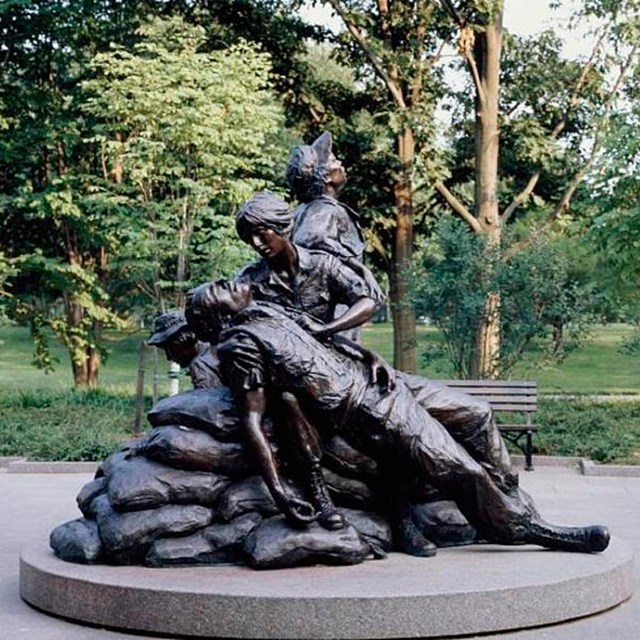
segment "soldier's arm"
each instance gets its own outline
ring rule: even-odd
[[[312,506],[308,503],[288,495],[283,487],[271,449],[262,429],[262,425],[266,407],[266,399],[264,387],[243,391],[239,403],[248,444],[252,453],[258,464],[263,478],[276,504],[292,524],[299,525],[306,525],[314,521],[317,516]]]

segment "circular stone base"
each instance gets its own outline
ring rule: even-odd
[[[45,545],[31,546],[22,553],[20,571],[22,598],[41,610],[83,622],[119,629],[187,636],[232,638],[329,639],[435,637],[492,632],[555,623],[606,610],[629,598],[633,590],[633,558],[628,546],[615,539],[608,550],[599,556],[546,551],[537,547],[503,547],[484,545],[440,550],[435,558],[422,559],[394,553],[389,558],[349,567],[311,567],[259,572],[248,568],[226,566],[153,569],[149,568],[75,565],[57,559]]]

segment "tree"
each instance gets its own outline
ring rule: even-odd
[[[640,329],[640,297],[637,284],[640,280],[640,264],[637,257],[640,246],[640,206],[638,202],[639,184],[640,142],[635,134],[639,124],[640,110],[637,106],[640,86],[640,69],[637,68],[626,90],[627,105],[611,121],[604,144],[607,151],[600,159],[597,166],[598,171],[592,185],[592,200],[593,220],[587,236],[600,251],[604,290],[607,298],[622,318],[634,323]],[[628,340],[625,348],[635,353],[640,352],[640,331],[636,331]]]
[[[581,267],[588,261],[579,243],[545,231],[526,251],[514,252],[505,260],[498,246],[492,245],[485,235],[474,233],[455,218],[444,216],[439,221],[436,237],[429,242],[421,265],[415,270],[413,292],[416,307],[420,313],[427,316],[442,331],[444,352],[456,375],[462,378],[473,378],[476,355],[476,334],[485,321],[487,294],[495,290],[500,291],[500,324],[501,345],[499,366],[503,376],[508,376],[530,346],[536,344],[538,364],[558,363],[583,342],[594,319],[597,296],[587,270]]]
[[[270,59],[243,42],[223,50],[204,51],[205,29],[186,24],[180,18],[157,19],[139,29],[140,40],[131,51],[119,46],[94,58],[91,65],[96,77],[83,84],[89,95],[83,106],[85,112],[97,121],[93,141],[100,146],[104,179],[116,183],[108,198],[129,188],[130,229],[118,261],[129,268],[134,286],[150,297],[156,308],[182,307],[185,289],[195,281],[210,278],[211,274],[226,275],[240,265],[229,255],[234,251],[243,257],[233,233],[232,209],[257,190],[273,185],[277,160],[287,153],[277,142],[283,123],[282,111],[269,89]]]
[[[550,221],[562,216],[600,149],[599,134],[636,52],[634,47],[618,47],[619,56],[602,56],[607,44],[632,41],[622,24],[628,19],[631,1],[621,11],[610,3],[593,1],[585,6],[583,16],[597,16],[605,23],[596,35],[593,56],[579,64],[562,61],[561,98],[548,102],[560,107],[542,112],[553,83],[545,82],[542,91],[535,88],[536,72],[524,53],[507,68],[503,67],[502,0],[478,0],[461,3],[445,0],[440,3],[406,0],[367,2],[345,0],[323,0],[341,17],[347,32],[337,39],[341,59],[346,62],[369,100],[370,133],[383,125],[394,136],[393,159],[388,155],[389,145],[376,140],[376,150],[387,155],[395,172],[390,187],[394,194],[393,237],[388,263],[395,324],[396,365],[411,368],[415,365],[411,306],[407,302],[406,272],[411,260],[412,237],[424,219],[416,209],[416,199],[430,200],[430,190],[436,190],[442,203],[493,244],[500,247],[503,224],[531,199],[539,201],[536,186],[542,187],[550,156],[568,144],[576,171],[569,173],[565,165],[565,181],[556,196],[557,203],[548,207]],[[454,152],[465,148],[466,155],[439,153],[435,146],[434,112],[436,104],[446,97],[458,112],[472,113],[471,144],[466,137]],[[476,376],[496,377],[499,358],[499,291],[487,296],[486,323],[478,330]],[[524,178],[516,171],[500,181],[499,151],[500,127],[513,116],[514,126],[509,129],[522,153],[528,154],[530,173]],[[442,50],[458,33],[457,48],[469,74],[470,86],[465,89],[472,100],[444,88]],[[514,112],[505,111],[499,92],[503,81],[520,88],[520,97],[527,95],[523,88],[527,83],[535,96]],[[547,61],[547,80],[556,70],[551,59],[559,60],[559,44],[550,37],[544,42],[552,58]],[[525,52],[531,44],[508,38],[509,47]],[[471,198],[459,187],[461,174],[470,182]],[[536,55],[544,54],[542,43]],[[376,243],[385,252],[384,241]],[[611,76],[617,64],[620,72]],[[519,66],[522,74],[512,73]]]
[[[96,184],[92,176],[92,153],[83,140],[84,124],[78,110],[79,85],[89,57],[111,40],[121,41],[129,37],[141,11],[145,11],[149,3],[131,2],[124,12],[121,3],[112,0],[65,3],[37,0],[33,2],[7,2],[0,7],[0,31],[2,35],[2,77],[0,81],[0,122],[4,132],[0,145],[0,207],[2,211],[0,232],[6,257],[18,273],[12,278],[3,301],[12,317],[29,323],[36,343],[36,362],[47,369],[53,366],[46,347],[48,327],[69,349],[76,386],[96,386],[102,352],[101,331],[105,325],[117,325],[119,320],[108,307],[103,281],[107,266],[106,258],[113,239],[109,226],[93,207]]]
[[[441,53],[437,28],[441,13],[436,4],[426,0],[362,2],[354,0],[325,0],[327,4],[341,17],[347,33],[339,39],[343,58],[354,71],[356,81],[366,86],[370,116],[382,119],[393,142],[382,151],[390,162],[383,173],[390,175],[393,210],[393,231],[391,245],[385,248],[384,242],[377,242],[379,251],[385,255],[390,287],[391,308],[394,322],[394,350],[395,366],[401,370],[416,371],[415,338],[415,320],[409,290],[408,274],[412,259],[415,206],[415,175],[419,158],[432,150],[432,124],[435,101],[432,96],[438,92],[433,69]],[[386,185],[384,177],[378,173],[374,179]]]
[[[633,17],[637,2],[613,3],[595,1],[586,3],[582,11],[583,17],[598,18],[601,22],[596,32],[593,50],[589,58],[581,65],[573,65],[572,79],[566,85],[564,104],[554,113],[548,104],[555,105],[557,101],[545,102],[536,91],[536,103],[522,98],[510,111],[502,111],[503,118],[515,113],[518,120],[524,115],[538,140],[542,138],[559,149],[561,134],[568,135],[568,144],[575,169],[567,175],[552,205],[546,207],[545,217],[550,224],[567,213],[574,194],[587,175],[602,148],[603,135],[613,106],[628,72],[637,62],[638,51],[637,26]],[[475,92],[474,111],[474,195],[472,209],[441,180],[436,183],[436,189],[454,212],[464,219],[475,232],[488,236],[488,247],[500,246],[503,226],[520,206],[535,195],[535,190],[545,172],[545,154],[539,155],[525,184],[513,193],[511,202],[500,212],[499,201],[499,94],[501,74],[502,26],[503,1],[459,3],[446,0],[445,4],[459,29],[459,50],[467,65]],[[497,377],[500,373],[500,291],[487,291],[484,321],[477,331],[476,362],[472,373],[473,377]],[[571,126],[581,117],[584,121],[577,136]],[[559,71],[547,61],[554,75]],[[483,275],[492,280],[489,268]]]
[[[202,224],[194,222],[193,238],[198,244],[191,257],[182,250],[183,261],[209,265],[205,278],[211,277],[211,261],[227,253],[226,270],[237,257],[231,237],[229,204],[241,196],[225,183],[199,182],[183,164],[166,184],[152,183],[156,199],[145,208],[124,167],[137,153],[140,183],[144,182],[143,160],[158,159],[167,178],[171,150],[160,154],[161,145],[176,143],[166,139],[151,139],[127,146],[128,156],[117,157],[129,140],[117,140],[117,131],[104,126],[114,120],[98,120],[87,107],[85,83],[95,72],[88,62],[112,43],[128,51],[143,35],[135,32],[147,14],[188,10],[192,3],[122,2],[111,0],[63,3],[40,0],[4,3],[0,9],[0,31],[3,35],[0,88],[0,148],[0,234],[7,263],[18,272],[7,281],[1,303],[13,318],[29,324],[36,344],[36,363],[50,370],[53,365],[46,345],[51,331],[69,349],[76,386],[96,386],[103,349],[102,330],[110,326],[122,326],[117,310],[131,309],[131,282],[144,280],[137,271],[146,269],[144,257],[163,250],[159,242],[153,250],[142,246],[151,231],[145,216],[155,206],[160,219],[189,191],[189,213],[195,204],[202,205]],[[255,186],[264,186],[272,176],[270,128],[258,132],[260,117],[252,130],[242,130],[245,147],[253,135],[263,156],[244,154],[234,169],[227,164],[217,179],[229,178],[232,170],[248,191],[251,176],[256,176]],[[249,52],[248,67],[258,75],[235,89],[263,82],[267,60]],[[248,101],[229,111],[235,116],[256,104]],[[218,214],[219,225],[209,228],[204,223],[214,219],[213,210]],[[238,52],[250,49],[239,47],[233,61],[236,72]],[[211,169],[215,160],[209,157],[203,161]],[[267,109],[278,112],[270,97]],[[194,117],[191,109],[189,126],[195,127]],[[114,134],[107,145],[107,130]],[[206,199],[215,192],[216,201]],[[180,116],[174,105],[172,115]],[[174,282],[175,271],[167,281]]]

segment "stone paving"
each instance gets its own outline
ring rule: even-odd
[[[48,538],[49,531],[58,524],[78,516],[74,498],[81,486],[91,478],[91,474],[30,474],[0,473],[0,640],[12,640],[25,638],[41,640],[139,640],[142,636],[83,626],[43,614],[31,608],[20,599],[18,561],[20,551],[26,544]],[[609,525],[613,535],[625,539],[640,557],[640,478],[618,477],[585,477],[571,469],[540,466],[535,472],[521,474],[522,484],[534,497],[542,512],[549,520],[569,524],[584,524],[600,522]],[[607,640],[636,640],[640,635],[640,592],[627,602],[605,613],[556,626],[483,636],[504,640]],[[640,571],[636,563],[636,579],[640,578]],[[427,571],[429,559],[424,559]]]

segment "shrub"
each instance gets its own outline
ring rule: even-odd
[[[636,451],[640,451],[640,401],[620,401],[596,402],[586,399],[568,398],[566,399],[541,399],[536,419],[541,428],[534,438],[535,449],[538,453],[550,455],[583,456],[598,462],[639,463]]]
[[[121,442],[131,437],[131,426],[134,414],[133,401],[130,396],[95,390],[84,392],[51,392],[39,391],[0,392],[0,456],[25,456],[33,460],[62,461],[98,461],[103,459]]]

